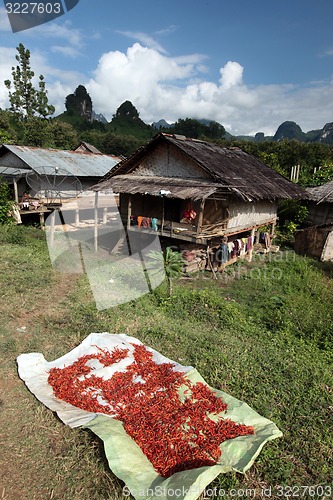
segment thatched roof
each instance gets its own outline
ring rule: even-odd
[[[181,152],[192,161],[196,163],[207,174],[211,176],[212,192],[216,191],[217,187],[246,201],[265,200],[272,200],[287,198],[307,198],[306,193],[297,185],[292,183],[256,158],[238,148],[232,148],[222,147],[215,144],[174,135],[159,134],[147,144],[141,148],[130,157],[122,161],[104,177],[100,183],[93,188],[98,190],[110,188],[117,192],[129,192],[131,182],[138,186],[139,182],[143,185],[148,181],[146,177],[135,176],[135,170],[139,167],[142,160],[149,152],[162,143],[167,144],[171,155],[174,148]],[[162,178],[153,177],[156,189],[171,189],[173,178],[166,177]],[[127,176],[129,182],[120,185],[117,180],[117,176]],[[183,188],[189,185],[189,179],[182,179]],[[134,192],[145,192],[143,188]],[[203,191],[201,197],[206,197]],[[182,180],[177,178],[178,183]]]
[[[314,201],[318,204],[323,203],[333,203],[333,181],[332,181],[320,186],[311,188],[307,188],[306,190],[308,194],[308,199],[312,201]]]
[[[131,194],[148,194],[154,196],[161,196],[173,198],[199,200],[207,197],[216,192],[221,190],[221,185],[217,183],[207,182],[203,180],[186,179],[178,178],[170,178],[154,176],[138,176],[132,175],[118,175],[99,184],[99,190],[110,187],[110,181],[112,181],[112,190],[115,192],[121,192]]]

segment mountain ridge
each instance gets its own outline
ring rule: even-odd
[[[290,121],[285,121],[278,127],[274,136],[267,136],[262,132],[257,132],[254,136],[246,135],[233,135],[226,131],[225,138],[228,139],[244,140],[258,142],[271,141],[278,142],[282,140],[297,140],[301,142],[318,142],[328,144],[333,144],[333,122],[326,123],[322,129],[317,129],[304,132],[296,122]],[[158,130],[167,129],[170,131],[174,127],[175,123],[168,123],[165,119],[161,119],[158,121],[152,123],[152,127]],[[199,119],[198,122],[206,124],[210,121],[206,119]]]
[[[235,136],[225,130],[224,126],[218,122],[204,118],[199,119],[189,118],[180,118],[174,123],[169,123],[163,118],[150,124],[145,123],[140,117],[139,113],[131,101],[127,100],[121,104],[109,123],[102,113],[94,113],[92,100],[84,85],[79,85],[72,94],[67,95],[65,103],[66,111],[56,118],[71,124],[76,128],[84,129],[88,121],[93,128],[99,128],[117,135],[129,135],[141,140],[151,138],[156,132],[172,132],[194,138],[206,137],[213,140],[225,139],[231,141],[236,140],[260,142],[270,141],[277,142],[287,139],[308,143],[317,142],[327,144],[333,144],[333,122],[326,123],[322,129],[304,132],[295,121],[285,121],[280,125],[273,136],[267,136],[262,132],[258,132],[253,136],[241,135]]]

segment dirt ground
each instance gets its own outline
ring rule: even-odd
[[[36,299],[35,307],[28,309],[18,303],[13,305],[13,311],[6,325],[2,325],[7,334],[7,341],[2,343],[0,355],[2,367],[0,371],[0,445],[1,449],[0,458],[0,498],[6,500],[26,500],[54,498],[52,491],[44,487],[47,478],[43,478],[43,469],[40,465],[40,458],[38,448],[38,441],[47,441],[54,460],[64,443],[58,430],[47,423],[45,409],[36,405],[34,398],[27,389],[17,373],[16,356],[29,350],[29,346],[37,345],[36,336],[47,320],[57,321],[61,323],[63,315],[63,305],[69,293],[73,290],[76,280],[75,275],[60,275],[57,280],[56,286],[49,289],[46,294]],[[36,440],[36,457],[31,457],[29,450],[32,440]]]

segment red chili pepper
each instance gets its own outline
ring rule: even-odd
[[[86,363],[96,358],[103,366],[110,366],[127,357],[129,350],[116,347],[111,351],[96,346],[100,352],[81,356],[72,365],[62,368],[51,368],[47,382],[52,386],[55,396],[79,408],[96,413],[108,414],[122,422],[127,433],[133,438],[161,476],[168,477],[179,471],[216,464],[221,456],[220,443],[238,436],[255,433],[252,427],[236,423],[222,416],[228,406],[208,386],[201,382],[193,384],[186,378],[185,374],[174,370],[174,363],[157,364],[153,360],[153,353],[143,345],[133,344],[134,362],[127,366],[126,371],[116,372],[109,380],[96,375],[96,369]],[[181,386],[185,386],[184,398],[182,402],[178,392]],[[135,381],[139,375],[144,382]]]

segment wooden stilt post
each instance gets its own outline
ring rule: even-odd
[[[212,272],[214,279],[218,279],[211,260],[211,256],[210,249],[209,245],[207,245],[207,253],[208,263],[209,267]]]
[[[98,249],[98,191],[96,191],[95,194],[94,213],[94,249],[96,253]]]
[[[203,215],[205,203],[205,198],[204,198],[201,200],[200,207],[198,221],[197,227],[196,238],[198,238],[200,233],[203,220]]]
[[[107,224],[107,214],[108,210],[107,207],[104,207],[103,212],[103,224]]]
[[[131,228],[130,227],[132,211],[131,212],[132,204],[131,200],[131,196],[130,194],[128,199],[127,216],[127,229]]]
[[[40,223],[41,227],[43,227],[45,222],[43,209],[41,209],[39,213]]]
[[[166,198],[162,197],[162,212],[161,229],[161,234],[162,234],[164,229],[165,215],[165,199]]]
[[[56,212],[57,211],[53,210],[50,216],[51,217],[50,232],[50,246],[52,247],[54,243],[54,239],[55,225],[55,218]]]
[[[14,178],[14,185],[13,183],[14,189],[15,202],[18,204],[19,203],[18,194],[18,189],[17,182]]]
[[[251,262],[253,257],[253,246],[255,243],[255,233],[256,231],[254,227],[251,231],[252,244],[252,248],[247,252],[248,254],[248,261]]]

